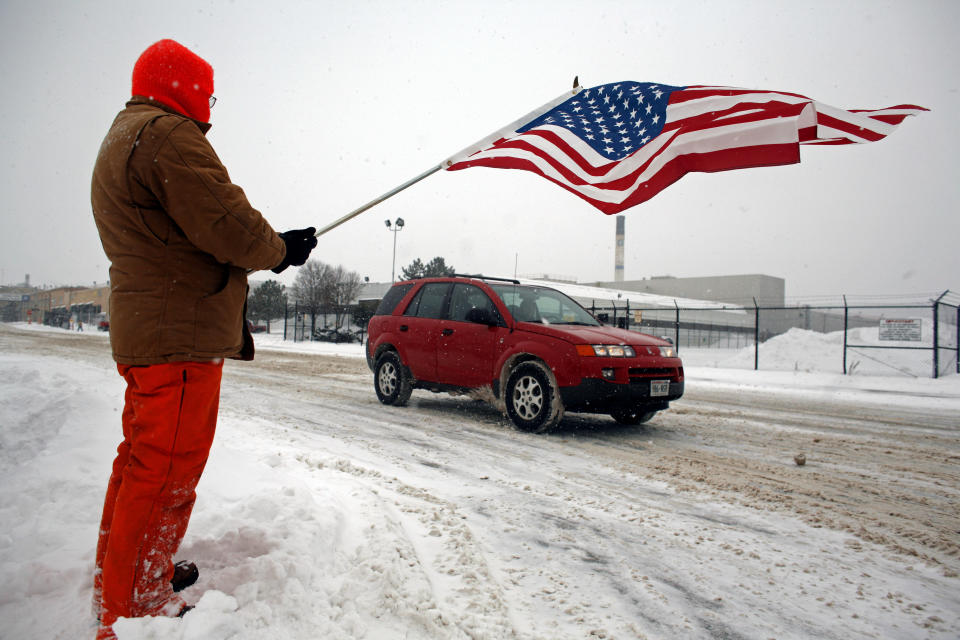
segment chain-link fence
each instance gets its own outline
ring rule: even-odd
[[[339,343],[362,343],[366,335],[366,324],[372,314],[375,304],[372,308],[362,300],[359,304],[345,306],[339,309],[322,309],[313,313],[303,309],[296,302],[286,304],[283,318],[272,321],[272,323],[283,323],[283,339],[296,342],[307,341],[319,341]],[[254,325],[254,332],[267,330],[267,327]],[[271,332],[275,332],[276,328],[270,327]]]
[[[867,373],[876,375],[939,376],[960,372],[960,295],[948,291],[927,300],[892,303],[842,298],[838,304],[766,306],[756,303],[752,306],[680,306],[675,302],[673,308],[611,303],[591,304],[590,311],[605,323],[666,338],[676,345],[685,362],[694,365],[798,371],[834,371],[846,374]]]

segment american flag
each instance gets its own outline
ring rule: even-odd
[[[798,163],[800,144],[845,144],[871,142],[885,138],[907,116],[927,109],[909,104],[875,110],[843,110],[820,103],[799,94],[715,86],[674,86],[654,83],[625,81],[575,91],[572,97],[563,96],[451,158],[442,166],[451,171],[477,166],[530,170],[573,192],[607,214],[615,214],[649,199],[690,171],[707,172]]]

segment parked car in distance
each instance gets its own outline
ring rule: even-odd
[[[100,320],[97,325],[97,329],[100,331],[109,332],[110,323],[106,320]]]
[[[360,342],[361,340],[359,333],[349,331],[345,329],[317,329],[314,334],[314,339],[320,341],[338,343],[345,343]]]
[[[566,411],[610,414],[620,424],[641,424],[683,395],[684,377],[682,362],[670,342],[645,334],[604,326],[572,299],[554,288],[521,284],[513,280],[458,275],[453,277],[421,279],[397,283],[388,291],[368,325],[367,362],[374,374],[374,387],[379,400],[386,405],[405,405],[414,389],[460,392],[490,389],[493,400],[521,430],[542,433],[556,426]]]

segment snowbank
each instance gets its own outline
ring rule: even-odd
[[[880,341],[878,327],[859,328],[850,330],[847,337],[847,371],[850,376],[881,376],[932,377],[931,327],[926,323],[923,342]],[[842,331],[825,333],[793,328],[760,344],[759,353],[759,369],[763,371],[780,371],[842,373],[844,336]],[[753,345],[737,350],[681,348],[681,356],[687,366],[709,366],[723,368],[754,369],[755,352]],[[940,356],[950,362],[956,363],[956,351],[941,349]]]
[[[385,507],[355,476],[341,471],[351,463],[343,459],[328,471],[320,461],[305,475],[293,475],[281,462],[296,455],[273,442],[269,423],[233,417],[221,420],[219,436],[200,486],[191,527],[179,557],[202,558],[201,597],[190,615],[182,620],[155,618],[119,621],[115,628],[121,640],[264,638],[394,638],[393,629],[405,629],[414,637],[446,637],[445,623],[433,603],[430,585],[411,576],[395,549],[389,521],[381,513]],[[0,522],[4,522],[0,540],[0,618],[3,638],[92,638],[95,632],[90,609],[93,552],[103,495],[118,435],[123,393],[123,381],[110,366],[98,367],[63,360],[55,356],[0,354]],[[379,528],[384,532],[380,539],[360,533]],[[426,531],[417,533],[426,541],[432,540]]]

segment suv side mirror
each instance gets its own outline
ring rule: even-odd
[[[494,326],[498,325],[498,321],[494,315],[489,309],[483,308],[471,308],[466,315],[466,321],[473,323],[482,324],[490,326]]]

